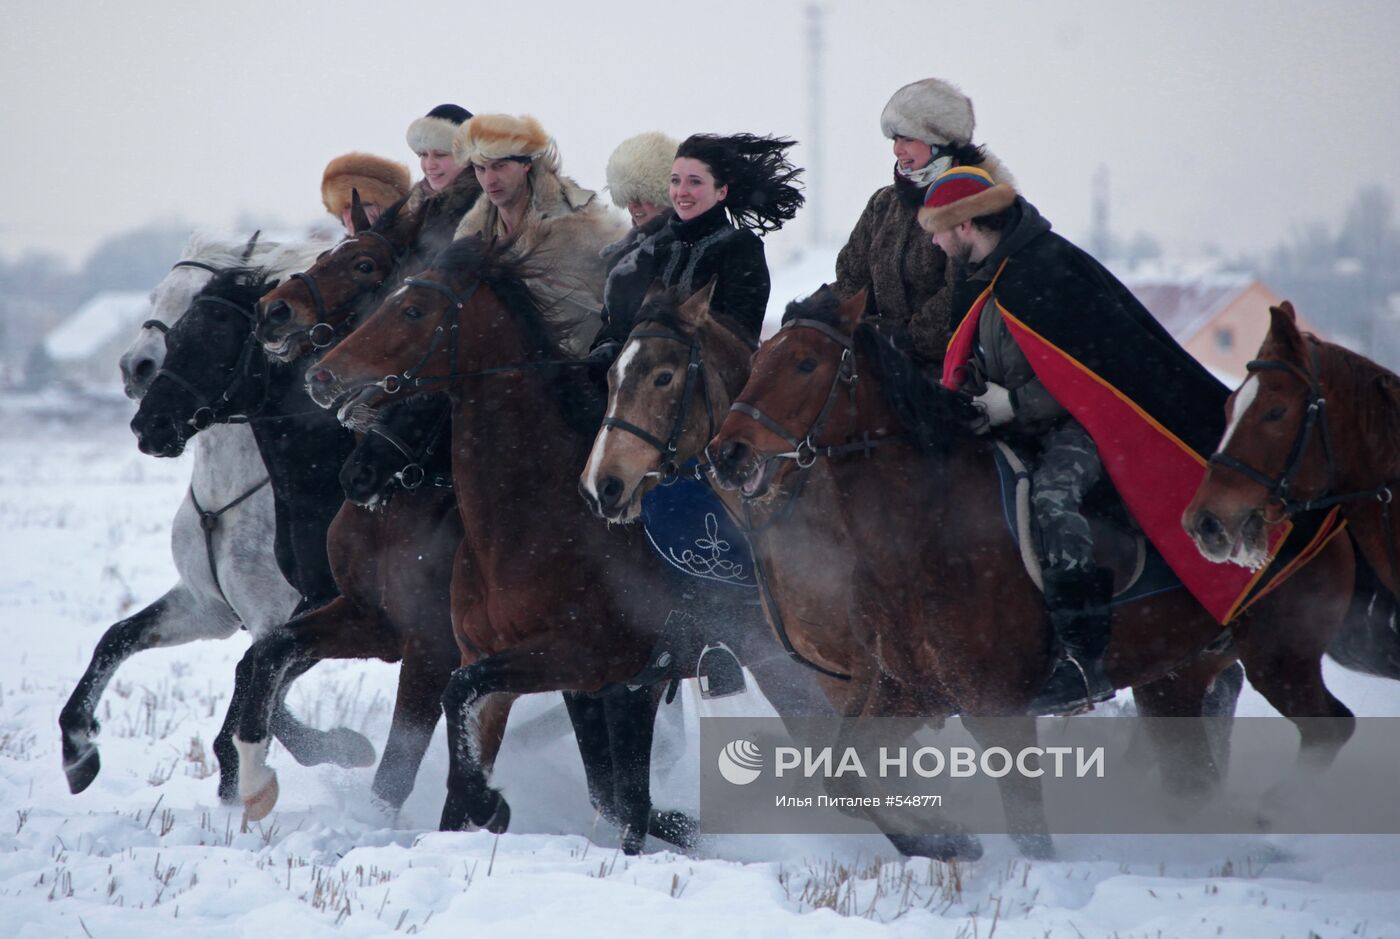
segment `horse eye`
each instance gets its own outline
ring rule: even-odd
[[[670,384],[673,378],[673,373],[668,371],[669,372],[664,372],[657,376],[654,383],[656,387],[664,387]]]
[[[797,367],[799,372],[805,374],[811,373],[815,371],[817,367],[817,361],[812,358],[808,358],[801,361]]]
[[[371,274],[374,270],[374,265],[372,261],[367,260],[356,263],[355,267],[356,271],[363,274]]]
[[[408,306],[402,311],[404,316],[409,319],[415,320],[421,318],[423,314],[420,308],[413,306]]]
[[[1268,411],[1263,417],[1261,421],[1268,422],[1275,422],[1281,420],[1287,412],[1285,406],[1276,406]]]

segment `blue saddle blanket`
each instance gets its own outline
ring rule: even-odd
[[[745,536],[729,517],[718,496],[708,484],[697,480],[684,472],[677,480],[669,485],[653,487],[643,498],[641,513],[647,537],[654,551],[676,569],[691,576],[743,588],[756,588],[753,557]],[[690,460],[683,469],[692,470],[698,461]]]
[[[1181,587],[1181,582],[1149,540],[1146,544],[1146,556],[1142,575],[1122,593],[1113,597],[1109,605],[1114,606],[1131,602]],[[1013,542],[1019,547],[1020,543],[1017,521],[1016,492],[1017,476],[998,447],[993,449],[999,479],[1004,520]]]

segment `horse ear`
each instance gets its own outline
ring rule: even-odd
[[[252,256],[261,233],[260,229],[254,232],[246,245],[241,257],[242,262],[247,262]]]
[[[848,332],[853,332],[865,315],[868,301],[868,290],[863,287],[857,293],[839,304],[839,311],[841,320]]]
[[[1279,306],[1270,307],[1271,325],[1264,346],[1273,350],[1278,359],[1303,364],[1307,361],[1304,341],[1298,328],[1295,310],[1290,301],[1283,301]]]
[[[693,329],[698,328],[709,318],[710,308],[717,281],[717,274],[704,286],[695,291],[678,309],[680,320]]]
[[[367,214],[364,209],[357,188],[352,188],[351,221],[353,233],[357,235],[371,227]]]

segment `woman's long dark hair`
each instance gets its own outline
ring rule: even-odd
[[[729,135],[697,134],[689,137],[678,148],[676,156],[700,160],[710,168],[717,186],[728,185],[729,191],[723,203],[736,225],[766,233],[781,228],[783,223],[792,219],[805,200],[796,182],[803,170],[791,165],[785,152],[795,144],[793,140],[745,134]]]

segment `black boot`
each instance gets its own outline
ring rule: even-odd
[[[1060,657],[1046,683],[1027,707],[1029,714],[1073,714],[1093,709],[1094,704],[1113,697],[1116,690],[1105,674],[1102,658],[1109,641],[1109,604],[1112,588],[1112,571],[1096,569],[1064,576],[1046,577],[1045,592],[1052,626],[1061,645]]]

